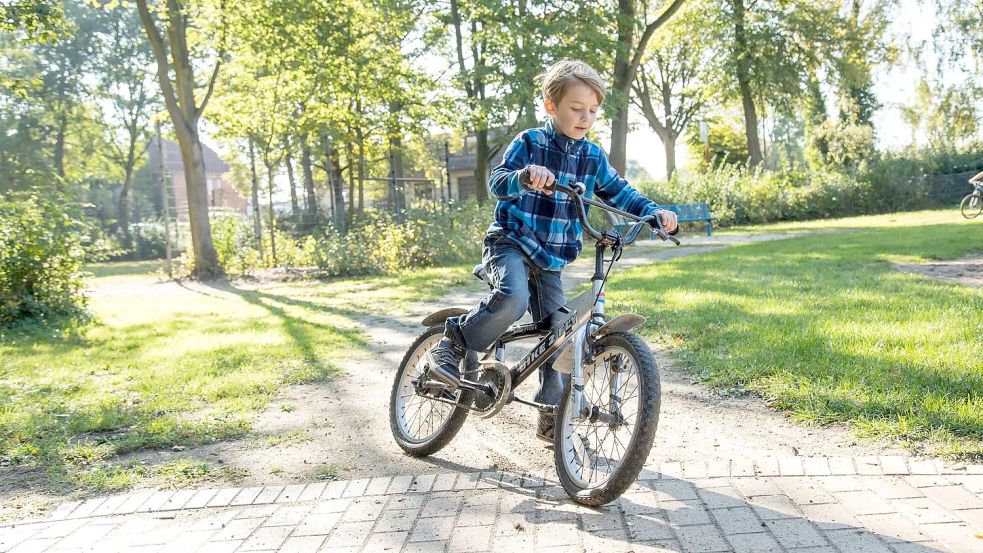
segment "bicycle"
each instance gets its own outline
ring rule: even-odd
[[[399,365],[391,393],[390,424],[396,442],[408,454],[420,457],[436,453],[453,439],[470,413],[483,418],[493,418],[508,403],[522,404],[554,416],[554,460],[561,485],[574,502],[594,507],[616,500],[636,480],[652,447],[659,419],[661,396],[659,374],[655,359],[644,341],[629,331],[645,322],[646,318],[632,312],[605,319],[604,286],[612,268],[626,246],[631,245],[645,226],[653,226],[657,235],[678,245],[679,241],[667,233],[655,216],[638,217],[584,196],[585,186],[580,182],[571,187],[554,182],[553,190],[565,193],[573,200],[585,233],[596,241],[595,266],[591,288],[542,321],[513,325],[479,357],[472,351],[462,360],[460,387],[452,393],[440,383],[428,379],[430,349],[442,338],[445,319],[468,312],[461,308],[445,308],[429,315],[422,322],[426,329],[411,345]],[[560,352],[552,367],[572,374],[557,407],[519,398],[513,392],[556,352]],[[596,231],[587,220],[585,203],[634,221],[624,235],[613,231]],[[505,366],[505,343],[531,338],[540,338],[536,346],[512,367]],[[481,265],[476,266],[473,274],[493,289],[493,284]],[[610,248],[612,258],[605,260],[605,251]]]
[[[963,198],[960,204],[960,210],[962,215],[968,219],[972,219],[980,215],[983,210],[983,171],[968,180],[968,182],[974,186],[974,191]]]

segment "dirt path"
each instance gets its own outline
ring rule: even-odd
[[[952,260],[920,264],[896,264],[895,268],[902,272],[935,278],[947,282],[973,287],[983,287],[983,256],[976,254]]]
[[[553,470],[552,451],[534,437],[535,412],[531,408],[512,404],[490,421],[471,417],[459,435],[447,448],[426,460],[404,456],[392,439],[388,421],[388,405],[394,372],[408,346],[423,328],[419,322],[429,313],[450,305],[468,306],[477,302],[486,291],[476,279],[471,287],[448,294],[441,303],[417,304],[407,312],[364,317],[360,322],[368,336],[373,357],[345,362],[347,376],[328,383],[291,387],[270,404],[254,426],[254,438],[175,453],[165,451],[152,454],[161,460],[189,455],[248,470],[242,485],[288,483],[309,480],[332,473],[345,478],[464,470],[471,471],[496,469],[514,471]],[[655,349],[662,372],[663,399],[659,432],[648,462],[693,460],[757,458],[765,456],[840,456],[890,454],[898,451],[858,442],[842,427],[818,427],[791,423],[784,416],[765,407],[762,400],[749,397],[726,397],[713,393],[673,367],[670,358]],[[763,235],[694,241],[698,245],[674,248],[645,241],[626,253],[619,265],[623,268],[686,255],[695,255],[732,244],[785,238],[791,235]],[[565,271],[564,282],[568,290],[589,279],[593,260],[589,257],[578,260]],[[520,387],[520,396],[528,398],[535,392],[534,379]],[[510,359],[522,353],[509,351]]]

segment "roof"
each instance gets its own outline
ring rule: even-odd
[[[172,141],[164,139],[163,142],[163,150],[166,170],[171,171],[184,172],[184,167],[178,144]],[[206,173],[225,173],[230,169],[229,165],[222,160],[215,151],[203,144],[202,145]],[[148,146],[149,156],[149,166],[155,173],[159,167],[159,162],[157,142],[157,137],[153,136]]]
[[[450,155],[448,159],[449,170],[453,171],[474,170],[476,165],[476,154],[460,154],[458,155]],[[489,159],[489,168],[495,167],[501,163],[507,146],[504,145],[499,148],[497,153]]]

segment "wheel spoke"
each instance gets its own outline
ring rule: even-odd
[[[433,335],[430,340],[420,343],[417,350],[407,363],[407,367],[403,371],[399,387],[400,392],[396,396],[395,412],[398,424],[405,436],[412,441],[424,442],[440,432],[455,411],[455,407],[445,401],[459,401],[460,394],[438,400],[438,399],[418,393],[412,381],[422,379],[427,353],[439,339],[439,335]]]

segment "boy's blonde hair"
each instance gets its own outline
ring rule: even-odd
[[[541,75],[543,97],[558,104],[570,85],[579,82],[584,84],[591,88],[598,98],[598,104],[603,103],[607,86],[604,81],[596,71],[583,61],[565,59],[555,63]]]

